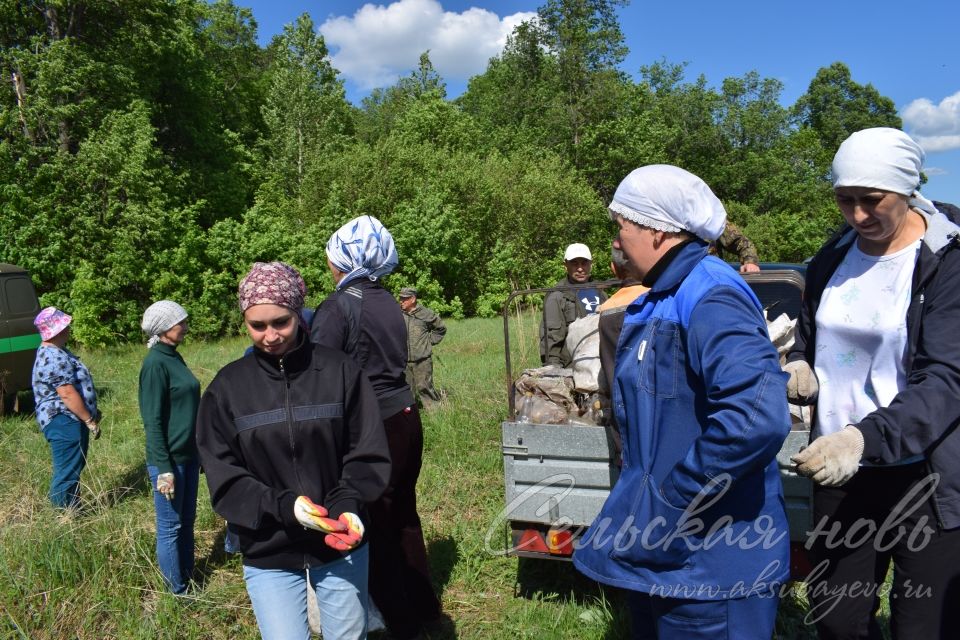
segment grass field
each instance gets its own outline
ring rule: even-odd
[[[240,557],[223,554],[223,521],[212,511],[203,480],[199,499],[196,554],[198,588],[192,598],[178,599],[164,592],[154,557],[154,511],[145,472],[143,435],[136,402],[138,371],[145,352],[142,344],[102,351],[80,351],[81,358],[91,368],[101,393],[104,436],[91,444],[88,465],[83,475],[85,510],[72,518],[58,515],[45,499],[51,470],[49,449],[32,416],[0,418],[0,637],[41,639],[162,638],[258,638],[257,628],[242,581]],[[425,462],[419,485],[420,507],[435,583],[451,622],[430,637],[440,639],[627,639],[628,622],[619,592],[601,587],[579,576],[569,562],[520,561],[490,552],[503,547],[504,531],[491,527],[504,503],[499,426],[507,411],[501,320],[449,321],[449,331],[435,358],[437,384],[450,395],[441,407],[424,416]],[[205,386],[221,365],[239,356],[248,342],[236,337],[212,343],[189,342],[180,349],[186,361]],[[803,624],[804,600],[801,593],[789,597],[781,606],[777,638],[814,638],[812,627]],[[531,363],[536,359],[535,337],[526,321],[511,336],[516,364]]]

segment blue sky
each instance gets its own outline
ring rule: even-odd
[[[923,190],[929,198],[960,203],[960,2],[953,0],[917,0],[907,3],[884,0],[807,0],[803,2],[780,0],[679,0],[654,2],[635,0],[620,12],[620,21],[630,53],[621,68],[635,77],[640,67],[663,58],[674,63],[686,62],[688,81],[703,73],[710,85],[719,86],[723,79],[756,70],[761,76],[777,78],[785,85],[781,101],[788,106],[804,93],[818,69],[839,60],[848,66],[856,83],[870,83],[896,103],[907,132],[916,137],[927,152],[926,164],[929,181]],[[415,67],[420,53],[430,48],[432,62],[447,82],[449,98],[460,94],[471,76],[482,72],[488,58],[498,53],[513,27],[536,12],[540,0],[401,0],[380,2],[293,0],[234,0],[239,5],[252,8],[264,45],[300,14],[308,12],[324,36],[351,100],[358,103],[373,87],[389,85]]]

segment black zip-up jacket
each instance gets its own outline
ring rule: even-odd
[[[407,363],[407,331],[402,311],[396,299],[376,281],[358,277],[342,289],[334,292],[319,305],[312,320],[311,339],[314,343],[345,352],[357,362],[369,378],[377,397],[383,420],[387,419],[415,402],[405,375]]]
[[[908,345],[905,366],[907,377],[906,387],[888,405],[871,413],[856,425],[865,437],[863,459],[875,464],[890,464],[913,455],[924,454],[929,472],[941,474],[934,496],[934,505],[942,527],[948,529],[960,526],[960,412],[960,229],[942,214],[931,216],[923,214],[927,224],[914,272],[907,315]],[[807,269],[803,303],[795,332],[795,344],[787,356],[787,361],[806,360],[813,368],[816,354],[816,314],[824,289],[857,235],[853,229],[845,228],[828,241],[813,259]]]
[[[294,516],[294,502],[300,494],[325,507],[334,520],[344,512],[354,512],[367,522],[363,504],[377,499],[386,486],[390,473],[390,458],[374,391],[359,367],[343,353],[312,344],[301,329],[296,347],[279,359],[256,349],[252,356],[240,358],[221,369],[202,396],[197,421],[197,442],[214,510],[236,527],[245,564],[262,569],[298,568],[320,564],[344,556],[324,543],[324,533],[302,527]]]

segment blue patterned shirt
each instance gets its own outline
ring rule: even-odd
[[[32,384],[35,400],[37,419],[41,429],[45,428],[57,415],[62,413],[76,420],[81,419],[68,410],[57,392],[57,388],[71,383],[81,396],[87,409],[92,416],[97,414],[96,392],[92,377],[86,366],[68,349],[41,345],[37,350],[32,377]]]

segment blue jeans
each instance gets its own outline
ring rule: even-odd
[[[79,484],[81,472],[85,466],[89,442],[89,429],[82,423],[62,413],[54,417],[42,431],[51,449],[53,469],[49,493],[49,499],[55,507],[62,508],[76,507],[79,503]]]
[[[187,463],[174,465],[174,498],[168,501],[156,488],[156,483],[159,472],[158,468],[148,464],[147,469],[153,491],[157,536],[156,551],[158,564],[167,586],[174,594],[185,593],[194,568],[194,525],[196,513],[198,484],[199,480],[199,460]]]
[[[365,544],[341,559],[308,569],[272,570],[244,566],[244,578],[263,640],[309,640],[310,634],[307,617],[307,582],[315,590],[319,608],[323,640],[355,640],[367,638],[367,583],[368,545]]]

